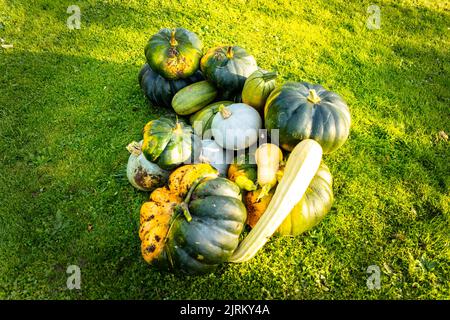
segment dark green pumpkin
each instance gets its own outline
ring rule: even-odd
[[[234,103],[231,101],[218,101],[220,102],[215,102],[207,106],[202,109],[191,115],[189,120],[194,130],[194,133],[203,139],[210,139],[212,136],[210,131],[211,127],[212,121],[216,113],[220,111],[220,106],[228,106]]]
[[[148,64],[146,63],[141,69],[138,76],[138,80],[141,88],[152,105],[165,107],[167,108],[171,108],[171,102],[174,96],[178,91],[191,84],[204,80],[204,78],[200,70],[198,70],[192,75],[184,79],[172,80],[167,80],[152,70]]]
[[[275,80],[277,76],[277,72],[269,72],[262,69],[258,69],[249,76],[245,82],[242,93],[242,102],[247,104],[253,107],[260,112],[261,116],[263,113],[265,104],[268,97],[275,87]]]
[[[164,28],[150,38],[144,50],[147,61],[151,68],[160,75],[169,80],[183,79],[192,75],[198,70],[203,48],[202,43],[195,33],[182,28],[170,29]]]
[[[210,103],[216,98],[218,92],[215,86],[208,81],[204,80],[204,81],[197,82],[186,87],[176,93],[172,100],[172,107],[177,114],[182,115],[189,115],[196,112]]]
[[[226,262],[238,246],[240,235],[244,228],[247,214],[246,209],[242,201],[239,187],[231,181],[219,177],[194,183],[184,203],[176,208],[163,251],[154,263],[158,267],[190,274],[202,274],[214,271],[219,264]],[[188,213],[182,212],[187,209]]]
[[[202,57],[200,67],[205,77],[216,85],[222,92],[221,98],[225,100],[235,100],[239,99],[241,91],[248,76],[257,70],[257,64],[255,58],[247,53],[244,49],[238,46],[224,46],[211,49]]]
[[[192,127],[180,120],[176,121],[170,118],[164,117],[160,117],[159,119],[153,120],[147,123],[144,128],[142,151],[146,159],[156,164],[163,169],[170,170],[184,163],[193,163],[197,162],[200,155],[201,147],[201,140],[193,132]]]
[[[267,130],[279,129],[279,141],[282,148],[286,150],[290,151],[301,141],[305,139],[314,139],[322,146],[324,153],[330,153],[336,150],[345,143],[348,137],[350,128],[350,112],[348,107],[341,97],[335,93],[325,90],[322,86],[311,84],[305,82],[301,83],[289,82],[274,89],[267,100],[264,112],[265,122],[265,126]]]

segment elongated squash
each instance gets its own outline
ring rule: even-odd
[[[289,214],[294,207],[302,198],[318,169],[321,162],[323,152],[320,144],[315,141],[310,139],[306,139],[301,142],[295,147],[290,155],[285,168],[284,174],[266,211],[256,225],[242,242],[229,260],[231,262],[245,262],[252,258],[274,233]]]
[[[265,143],[258,147],[255,153],[255,158],[257,166],[257,178],[258,184],[263,188],[258,198],[258,201],[268,194],[271,189],[276,185],[277,181],[277,172],[278,172],[280,163],[283,159],[283,155],[281,149],[277,145],[270,143]]]
[[[210,103],[217,97],[218,91],[210,82],[206,81],[200,81],[185,87],[177,92],[174,96],[172,100],[172,106],[175,112],[179,115],[189,115],[194,113],[206,106]]]

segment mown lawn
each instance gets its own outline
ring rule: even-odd
[[[381,29],[372,31],[366,27],[367,9],[373,1],[242,1],[106,1],[0,0],[0,37],[14,48],[0,48],[0,299],[53,299],[250,299],[450,299],[450,207],[450,150],[447,136],[450,132],[450,63],[449,59],[450,5],[445,0],[377,1],[381,11]],[[119,177],[128,158],[127,143],[139,139],[143,125],[164,112],[148,105],[137,84],[137,73],[144,60],[143,49],[148,38],[161,28],[181,26],[200,34],[206,48],[222,44],[238,44],[254,55],[262,68],[278,71],[283,80],[315,82],[338,93],[347,101],[352,113],[351,137],[339,151],[324,158],[334,177],[335,202],[332,211],[318,227],[298,238],[273,238],[250,263],[224,266],[213,274],[200,277],[175,276],[150,269],[141,258],[137,232],[139,208],[148,195],[137,191]],[[82,13],[80,30],[69,30],[66,25],[68,5],[77,4]],[[81,290],[68,290],[66,268],[70,265],[81,266]],[[380,289],[368,290],[366,269],[373,264],[381,269]]]

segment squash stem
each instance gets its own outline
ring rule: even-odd
[[[262,75],[262,79],[267,82],[272,80],[276,78],[277,78],[278,75],[277,72],[267,72]]]
[[[268,195],[273,186],[273,184],[267,184],[263,186],[260,193],[259,194],[256,200],[256,202],[260,202],[262,198],[263,198]]]
[[[314,104],[316,104],[320,103],[321,100],[314,89],[310,89],[309,92],[309,96],[308,94],[307,100]]]
[[[234,55],[232,49],[234,48],[231,46],[230,45],[227,49],[226,55],[228,59],[232,59]]]
[[[174,133],[177,134],[181,134],[182,132],[182,127],[180,122],[177,122],[175,128],[173,130]]]
[[[175,34],[176,30],[174,28],[171,33],[170,44],[173,48],[174,47],[178,45],[177,39],[176,41]]]
[[[229,118],[232,114],[232,112],[223,105],[222,105],[219,107],[219,111],[221,115],[224,118],[222,119],[226,119]]]
[[[141,144],[135,141],[134,141],[129,144],[128,143],[127,147],[126,147],[129,152],[135,156],[139,156],[142,152]]]
[[[179,210],[181,210],[187,221],[188,222],[190,222],[192,219],[192,217],[188,208],[187,204],[184,202],[178,206]]]
[[[192,195],[197,186],[206,179],[209,178],[214,178],[218,176],[216,175],[211,174],[207,174],[205,175],[200,177],[195,180],[191,186],[183,202],[177,206],[178,210],[181,210],[185,217],[189,223],[192,219],[188,206]]]

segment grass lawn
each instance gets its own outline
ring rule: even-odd
[[[367,29],[368,8],[374,1],[323,0],[315,1],[231,1],[104,1],[0,0],[0,37],[14,48],[0,48],[0,299],[7,299],[236,299],[427,299],[450,299],[450,164],[449,137],[450,131],[450,3],[444,0],[376,1],[381,10],[381,29]],[[198,277],[174,275],[153,270],[142,259],[137,231],[140,206],[148,196],[117,177],[123,170],[128,158],[127,143],[139,139],[144,123],[166,112],[148,105],[137,83],[137,74],[144,61],[143,49],[149,37],[161,28],[181,26],[198,33],[207,48],[222,44],[238,44],[253,54],[262,68],[278,71],[283,81],[306,81],[320,84],[338,93],[347,101],[353,116],[350,139],[340,150],[324,157],[334,177],[335,204],[326,219],[312,231],[295,238],[273,238],[248,264],[224,264],[214,274]],[[68,5],[77,4],[81,10],[81,30],[69,30],[66,24]],[[67,290],[68,265],[78,265],[81,269],[81,290]],[[366,284],[370,265],[379,266],[381,273],[380,289],[369,290]]]

